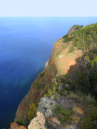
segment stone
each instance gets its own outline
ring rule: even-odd
[[[45,64],[45,69],[48,65],[49,63],[49,59]]]
[[[97,128],[97,121],[95,121],[97,120],[93,121],[93,123]]]
[[[54,115],[54,112],[52,110],[53,106],[54,108],[56,103],[57,104],[58,103],[54,100],[50,98],[46,97],[42,97],[40,100],[38,107],[38,111],[40,111],[46,118],[50,117]]]
[[[10,129],[27,129],[27,128],[21,125],[19,125],[15,122],[11,123]]]
[[[71,87],[68,85],[70,84],[68,84],[63,85],[67,88]]]
[[[64,90],[63,85],[63,83],[60,83],[58,87],[58,91],[60,92]]]
[[[47,129],[44,127],[45,121],[45,117],[41,112],[37,111],[37,116],[33,119],[31,121],[29,125],[28,124],[28,129]]]

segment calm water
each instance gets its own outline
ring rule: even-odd
[[[51,54],[54,42],[61,37],[67,33],[70,27],[76,24],[83,25],[85,26],[92,23],[96,23],[97,21],[97,17],[92,17],[82,18],[76,17],[78,18],[72,17],[49,18],[33,18],[28,18],[30,17],[25,18],[21,18],[17,17],[18,18],[12,17],[14,18],[10,17],[9,18],[5,17],[1,17],[0,20],[0,129],[3,129],[3,127],[8,127],[10,122],[11,123],[14,119],[16,110],[23,97],[26,95],[30,87],[32,82],[36,79],[37,75],[44,69],[45,63],[50,58],[50,54]]]

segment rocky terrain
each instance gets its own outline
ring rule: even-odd
[[[74,73],[76,73],[78,68],[79,68],[80,72],[83,73],[83,69],[78,67],[85,62],[81,61],[81,59],[83,55],[83,50],[81,49],[76,49],[72,52],[69,52],[74,41],[72,40],[65,42],[65,41],[64,37],[62,37],[54,43],[53,49],[49,61],[47,61],[45,67],[44,71],[39,74],[37,78],[33,83],[28,93],[19,105],[16,114],[15,120],[16,121],[11,124],[11,129],[27,129],[25,128],[32,129],[82,129],[84,124],[80,124],[83,122],[88,120],[84,117],[87,113],[87,111],[92,113],[91,109],[93,109],[94,113],[94,115],[97,111],[95,109],[97,108],[96,105],[91,105],[97,102],[93,102],[94,98],[89,95],[90,94],[86,95],[81,94],[77,89],[75,92],[73,85],[74,77],[76,78]],[[36,115],[32,120],[28,121],[28,116],[29,104],[32,104],[33,102],[36,106],[37,104],[37,110]],[[92,119],[93,118],[91,125],[91,129],[96,129],[97,127],[97,121],[96,116],[94,117],[93,115]],[[72,35],[71,35],[75,30],[76,32],[76,27],[81,28],[76,25],[71,28],[70,29],[68,33],[67,38],[72,37]],[[65,78],[68,74],[69,78],[67,82]],[[84,129],[88,129],[89,129],[86,122],[86,126]],[[78,64],[78,59],[80,59],[80,61]],[[22,124],[23,126],[19,125]],[[77,85],[74,86],[77,87]],[[82,120],[83,117],[83,121]]]

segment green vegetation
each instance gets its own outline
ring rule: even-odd
[[[74,45],[71,45],[68,52],[70,53],[74,51]]]
[[[78,24],[75,29],[76,30],[77,30],[83,27],[83,25],[79,26]]]
[[[23,120],[21,118],[16,122],[20,125],[23,125]]]
[[[37,90],[42,89],[44,89],[45,85],[44,83],[40,83],[36,81],[33,83],[33,84]]]
[[[63,40],[64,38],[63,42],[65,43],[72,40],[73,38],[74,40],[74,36],[72,32],[69,36],[69,34],[63,36]],[[76,32],[78,30],[79,32],[79,29],[83,27],[81,24],[81,26],[77,25],[75,29]],[[75,25],[74,24],[74,26],[75,26]]]
[[[44,95],[44,97],[49,97],[56,94],[57,90],[58,82],[57,84],[53,84],[52,86],[52,90],[51,88],[48,89]]]
[[[43,72],[40,73],[40,77],[42,78],[45,74],[44,70]]]
[[[63,42],[65,43],[72,40],[73,38],[71,34],[69,37],[68,33],[67,35],[63,36],[63,40],[64,38]]]
[[[97,42],[97,22],[96,24],[90,25],[87,26],[79,29],[80,30],[75,31],[72,33],[73,37],[73,45],[79,49],[86,50],[84,51],[92,50]]]
[[[54,108],[51,110],[54,110],[55,114],[57,115],[59,120],[61,123],[61,124],[65,124],[65,122],[70,122],[72,120],[72,116],[73,112],[71,110],[64,108],[60,107],[59,103],[58,105],[57,103]]]
[[[33,104],[29,104],[29,109],[27,110],[27,114],[28,116],[27,118],[30,122],[35,116],[36,118],[37,107],[35,103],[31,103]]]
[[[86,106],[86,108],[85,114],[81,119],[79,125],[80,125],[80,129],[97,129],[97,107],[96,107],[92,105],[90,105]]]
[[[76,62],[78,65],[76,69],[76,70],[73,71],[71,70],[74,66],[71,67],[69,72],[68,73],[65,77],[61,79],[61,82],[65,84],[69,84],[70,86],[70,90],[75,92],[76,93],[80,92],[81,93],[86,95],[86,96],[90,95],[95,97],[96,99],[97,97],[97,23],[95,24],[89,25],[85,27],[79,26],[76,27],[74,32],[70,34],[70,37],[72,37],[72,41],[73,41],[72,45],[70,47],[69,52],[73,52],[73,51],[78,49],[82,50],[83,54],[81,58],[80,56],[76,61]],[[70,39],[69,38],[68,35],[66,35],[62,38],[66,39],[66,41]]]

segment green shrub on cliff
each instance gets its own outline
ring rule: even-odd
[[[97,129],[97,107],[92,105],[87,105],[87,107],[84,115],[80,121],[79,126],[80,124],[80,129]]]
[[[23,120],[21,118],[16,122],[20,125],[23,125]]]
[[[72,120],[72,116],[73,112],[71,110],[64,108],[63,108],[59,106],[61,105],[57,104],[56,103],[55,108],[51,109],[54,110],[55,113],[58,117],[59,121],[63,124],[67,122],[70,122]]]
[[[71,45],[68,51],[70,53],[74,51],[74,45]]]
[[[40,75],[41,79],[45,74],[45,72],[41,72]]]
[[[30,122],[35,116],[36,118],[37,107],[35,103],[31,103],[33,104],[29,104],[29,109],[27,111],[27,118]]]

